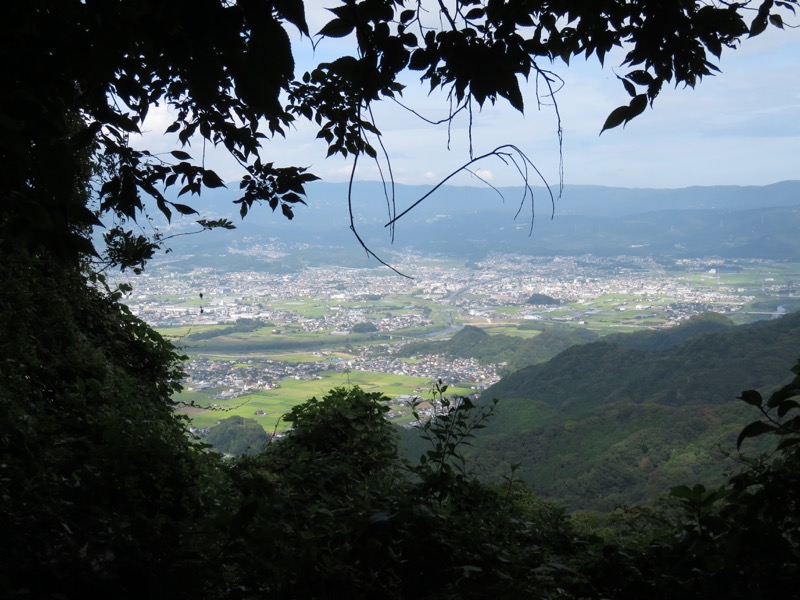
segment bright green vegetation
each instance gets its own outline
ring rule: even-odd
[[[223,336],[227,337],[234,336],[238,334],[245,338],[249,337],[248,334],[266,330],[275,326],[270,323],[266,323],[260,320],[250,319],[239,319],[234,323],[230,325],[200,331],[192,331],[186,334],[180,341],[187,345]]]
[[[421,315],[433,321],[431,325],[400,328],[389,333],[385,331],[373,332],[373,337],[352,338],[358,344],[369,344],[378,339],[424,336],[448,330],[450,319],[457,324],[469,323],[493,331],[513,335],[507,328],[526,323],[528,314],[536,314],[544,323],[560,323],[595,331],[601,335],[659,327],[700,310],[715,310],[729,314],[736,323],[745,323],[770,317],[780,305],[787,313],[800,308],[800,300],[790,291],[794,288],[793,277],[800,269],[797,263],[770,261],[727,261],[716,276],[708,274],[698,258],[684,265],[675,260],[668,270],[637,270],[634,283],[627,282],[622,274],[598,272],[597,279],[608,278],[613,291],[603,291],[603,285],[596,290],[597,296],[576,301],[564,301],[557,305],[528,305],[523,299],[511,304],[498,303],[490,293],[465,293],[458,297],[481,309],[481,315],[473,316],[463,307],[441,304],[434,300],[421,298],[422,289],[403,294],[363,294],[351,299],[327,299],[327,292],[320,297],[301,297],[270,301],[255,297],[244,297],[236,300],[243,307],[270,308],[275,326],[258,331],[234,333],[232,340],[218,340],[208,348],[213,352],[217,342],[239,340],[250,347],[242,346],[241,351],[255,352],[253,344],[263,341],[267,352],[276,347],[309,348],[308,339],[316,338],[321,346],[332,348],[337,342],[324,336],[350,330],[351,322],[321,330],[313,323],[355,310],[360,322],[379,323],[381,319],[399,319],[409,315]],[[176,335],[212,339],[205,325],[190,331],[184,326],[175,329]],[[199,349],[201,339],[184,341]],[[311,319],[310,332],[300,323],[305,319]],[[213,328],[222,330],[233,325],[225,324]],[[624,257],[617,257],[615,264],[623,264]],[[730,273],[725,268],[738,270]],[[370,272],[369,277],[378,277]]]
[[[286,331],[282,333],[273,333],[265,329],[246,334],[237,334],[229,336],[221,336],[182,345],[186,351],[193,354],[216,355],[225,355],[272,354],[296,351],[301,352],[322,349],[334,350],[342,346],[343,341],[342,336]],[[349,335],[346,343],[355,343],[373,341],[368,335]]]
[[[495,333],[488,335],[486,329],[467,327],[448,340],[412,343],[401,351],[411,363],[417,355],[436,354],[454,358],[467,357],[491,362],[506,361],[506,371],[513,374],[485,394],[504,400],[494,426],[478,440],[478,463],[486,476],[499,479],[511,463],[520,463],[517,475],[545,495],[574,508],[610,508],[620,503],[639,502],[665,492],[670,486],[691,476],[709,481],[719,481],[723,473],[736,465],[724,456],[744,415],[721,402],[734,396],[737,372],[759,373],[764,379],[778,378],[782,367],[780,344],[773,341],[774,355],[765,355],[759,350],[764,331],[789,345],[794,335],[790,319],[760,323],[755,331],[736,329],[728,317],[706,312],[675,328],[605,336],[602,344],[589,344],[598,339],[583,329],[529,321],[523,323],[530,339]],[[427,399],[431,380],[354,370],[348,371],[324,371],[320,379],[279,381],[277,389],[259,390],[230,398],[219,398],[220,389],[181,393],[176,400],[215,408],[208,411],[190,410],[195,427],[212,427],[220,420],[232,414],[257,421],[268,431],[286,429],[280,417],[298,404],[333,387],[353,385],[392,397],[417,395]],[[568,351],[543,367],[548,386],[525,379],[525,367],[551,360],[562,350]],[[728,371],[719,371],[718,342],[741,353]],[[277,359],[279,355],[227,354],[241,368],[257,367],[261,358]],[[389,402],[395,424],[406,424],[412,420],[405,403]],[[317,354],[284,355],[296,364],[325,362],[332,357]],[[686,385],[673,390],[674,372],[684,372]],[[723,342],[702,336],[726,333],[736,337]],[[583,342],[585,354],[570,345]],[[453,391],[466,396],[473,391],[465,388]],[[551,405],[551,396],[562,401],[558,407]],[[520,393],[530,400],[516,401]]]
[[[741,393],[747,404],[786,415],[785,426],[766,419],[741,427],[753,418],[719,401],[707,410],[692,403],[691,394],[705,395],[699,377],[686,365],[685,404],[674,407],[656,402],[610,404],[586,417],[567,388],[571,380],[601,382],[586,369],[593,358],[622,385],[628,380],[614,365],[614,353],[624,357],[624,364],[642,364],[619,350],[580,354],[596,344],[575,347],[571,365],[554,362],[561,405],[534,400],[537,416],[520,409],[516,400],[474,402],[449,396],[463,391],[433,384],[436,415],[398,439],[394,423],[386,418],[397,383],[393,377],[353,371],[314,384],[335,387],[316,392],[297,380],[292,402],[281,407],[292,430],[253,455],[225,460],[184,436],[185,420],[175,415],[168,397],[180,377],[178,356],[147,326],[71,280],[72,276],[45,263],[37,266],[40,285],[29,289],[15,275],[4,277],[0,295],[4,331],[2,354],[22,346],[37,358],[52,356],[52,337],[45,343],[29,332],[46,326],[51,333],[66,328],[58,354],[63,361],[33,375],[5,370],[0,383],[4,398],[25,397],[38,426],[3,412],[6,449],[4,471],[15,492],[1,497],[5,542],[14,545],[2,564],[5,590],[58,589],[77,599],[89,589],[110,589],[95,573],[100,564],[118,594],[123,581],[127,598],[141,597],[141,589],[169,590],[170,598],[232,598],[268,583],[270,595],[278,597],[444,598],[451,597],[563,598],[668,599],[686,596],[735,598],[778,597],[794,579],[792,567],[800,562],[799,519],[791,503],[800,481],[796,393],[800,386],[800,363],[793,383],[767,399],[754,391]],[[593,495],[625,504],[609,512],[569,515],[560,504],[542,498],[520,483],[530,465],[505,466],[497,483],[477,480],[473,473],[500,444],[495,425],[512,433],[518,451],[538,447],[534,472],[552,476],[574,494],[567,476],[575,463],[585,464],[577,484]],[[761,434],[774,433],[785,449],[753,461],[734,477],[708,467],[711,424],[726,426],[746,449]],[[216,414],[222,422],[205,439],[224,452],[250,454],[272,433],[255,420],[229,412]],[[736,331],[723,319],[709,315],[672,334],[701,347],[742,347],[742,340],[706,340]],[[621,491],[631,474],[669,485],[659,469],[678,480],[668,497],[630,507]],[[793,315],[749,329],[745,338],[755,347],[781,348],[781,328],[800,318]],[[69,472],[72,477],[23,478],[32,450],[49,458],[40,468]],[[59,394],[39,399],[76,356],[86,377],[67,377]],[[29,565],[47,555],[57,579],[29,577]],[[492,342],[503,338],[465,328],[460,341]],[[655,347],[660,337],[622,337],[614,343]],[[525,433],[513,425],[531,426],[543,414],[548,426]],[[753,357],[721,356],[734,370]],[[68,296],[59,301],[51,291],[66,279]],[[712,357],[683,353],[687,362],[708,363]],[[729,374],[720,388],[724,396],[737,385]],[[771,372],[755,366],[765,379],[754,384],[769,386]],[[199,392],[182,392],[182,401],[199,401]],[[424,404],[407,406],[411,420]],[[143,393],[158,394],[159,403],[142,399]],[[81,551],[95,558],[82,568]],[[134,576],[119,567],[131,560]],[[548,466],[551,454],[559,455],[559,464]],[[651,380],[637,389],[658,389]]]
[[[176,401],[185,404],[193,404],[211,410],[181,409],[189,415],[194,426],[200,428],[214,426],[219,421],[232,415],[254,419],[269,431],[276,429],[281,432],[288,425],[280,419],[293,407],[313,396],[319,396],[333,387],[357,385],[366,391],[378,393],[386,396],[394,410],[405,414],[395,422],[402,425],[412,420],[406,404],[395,399],[399,396],[418,396],[429,399],[432,380],[423,378],[353,370],[349,372],[325,372],[321,378],[308,380],[285,379],[280,381],[279,388],[260,390],[229,398],[215,398],[221,390],[211,389],[200,392],[185,391],[173,396]],[[450,393],[465,395],[472,393],[470,389],[453,386]]]
[[[307,380],[281,379],[277,389],[263,389],[219,397],[226,388],[216,388],[197,392],[185,391],[175,397],[178,402],[214,408],[208,411],[189,410],[193,425],[201,428],[213,426],[223,417],[233,415],[254,419],[269,431],[286,428],[279,418],[295,405],[330,388],[351,383],[370,391],[378,391],[392,397],[403,395],[425,395],[431,380],[354,370],[350,372],[326,371],[318,378]],[[502,372],[510,373],[531,365],[545,362],[575,344],[594,341],[598,338],[588,329],[570,323],[561,325],[530,320],[517,324],[492,324],[479,328],[468,326],[447,340],[410,343],[399,354],[409,360],[418,355],[437,354],[452,358],[474,358],[489,363],[505,363]],[[233,366],[243,369],[258,365],[261,359],[286,360],[294,364],[323,363],[346,341],[348,347],[365,341],[358,336],[328,336],[308,333],[276,334],[270,329],[245,322],[238,324],[250,330],[227,334],[231,326],[215,328],[200,334],[207,339],[185,348],[191,354],[215,352],[218,358],[240,361]],[[694,336],[732,326],[730,319],[709,314],[679,327],[663,331],[641,331],[632,336],[628,334],[610,335],[604,339],[633,348],[666,348]],[[551,478],[540,470],[536,478],[526,475],[531,482],[536,481],[537,489],[549,489]],[[396,406],[397,423],[407,423],[409,418],[404,406]],[[283,354],[287,346],[305,348],[316,352]],[[713,456],[704,462],[709,469],[717,468],[719,461]],[[636,498],[648,497],[648,488],[643,489]],[[567,497],[560,492],[555,494],[560,501],[567,501]],[[503,399],[510,394],[501,390],[497,395]],[[473,390],[463,389],[457,392],[468,395]],[[587,364],[592,365],[597,360],[589,356]],[[618,303],[623,296],[616,295],[613,300]],[[530,459],[525,464],[537,464],[537,460]],[[623,488],[632,493],[634,485]],[[540,427],[548,426],[543,420]],[[540,417],[548,413],[542,410]]]
[[[350,328],[351,333],[373,333],[378,331],[377,327],[373,323],[369,322],[361,322],[354,325]]]
[[[515,323],[503,324],[475,324],[474,326],[479,328],[492,335],[502,335],[520,338],[532,338],[540,335],[542,329],[534,329],[522,328],[521,324]]]

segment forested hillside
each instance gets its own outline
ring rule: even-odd
[[[626,333],[610,334],[602,339],[607,342],[617,344],[625,348],[647,350],[662,350],[678,344],[686,342],[693,338],[707,333],[722,332],[734,326],[733,321],[724,315],[712,312],[706,312],[695,316],[672,328],[655,330],[645,330]]]
[[[419,342],[408,344],[398,351],[398,355],[403,356],[438,354],[453,358],[475,358],[482,362],[497,364],[506,363],[499,371],[509,373],[526,366],[544,362],[571,346],[588,342],[597,339],[598,335],[589,330],[541,324],[532,326],[541,331],[536,337],[527,339],[501,334],[490,334],[478,327],[466,326],[449,340],[432,342]]]
[[[752,388],[766,388],[786,378],[785,365],[800,354],[800,312],[782,318],[733,328],[720,318],[704,315],[675,330],[611,337],[570,348],[548,362],[520,369],[486,390],[483,397],[501,399],[495,419],[476,442],[476,455],[486,472],[498,475],[514,463],[520,464],[517,474],[539,493],[575,508],[611,509],[619,503],[637,502],[664,492],[681,481],[718,477],[738,466],[725,454],[731,451],[747,408],[735,401],[744,377]],[[675,344],[683,336],[711,329],[706,333]]]

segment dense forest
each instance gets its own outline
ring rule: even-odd
[[[617,505],[638,502],[668,491],[671,487],[690,480],[718,483],[740,466],[734,443],[742,422],[748,418],[745,406],[734,401],[739,392],[741,373],[747,373],[750,386],[765,390],[784,381],[785,364],[797,355],[800,336],[800,312],[784,318],[735,327],[723,316],[703,314],[672,330],[615,335],[570,348],[548,362],[519,369],[485,391],[486,396],[502,398],[502,410],[475,443],[475,453],[486,471],[498,475],[511,464],[520,463],[517,475],[539,493],[571,507],[611,510]]]

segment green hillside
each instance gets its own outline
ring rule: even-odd
[[[269,436],[263,428],[256,420],[235,415],[220,421],[218,425],[211,428],[207,435],[202,438],[203,442],[209,444],[218,452],[230,455],[251,455],[260,453],[269,440]]]
[[[477,327],[466,326],[447,341],[413,343],[402,348],[398,354],[404,356],[439,354],[452,358],[474,358],[485,363],[506,363],[506,372],[511,372],[524,367],[547,361],[562,351],[574,345],[596,340],[598,335],[591,331],[577,328],[539,325],[540,332],[536,337],[526,339],[502,334],[493,335]]]
[[[475,443],[475,455],[485,473],[497,477],[507,473],[509,465],[519,463],[518,475],[543,496],[556,499],[572,508],[613,509],[616,504],[634,502],[666,492],[671,486],[690,479],[705,479],[737,468],[734,460],[723,453],[732,449],[738,432],[750,416],[746,406],[735,400],[744,388],[762,388],[787,378],[787,368],[800,354],[800,312],[779,319],[732,327],[706,316],[683,330],[684,334],[716,322],[723,328],[671,346],[658,335],[676,340],[673,332],[654,332],[646,345],[667,349],[651,350],[624,348],[625,337],[574,346],[544,364],[530,366],[509,375],[486,391],[483,397],[501,399],[496,416]],[[631,345],[645,345],[642,339]]]
[[[632,333],[623,333],[611,334],[603,339],[606,341],[618,344],[626,348],[637,349],[662,350],[704,334],[724,331],[729,328],[734,326],[734,322],[728,317],[712,312],[706,312],[695,316],[680,325],[669,329],[637,331]]]
[[[478,327],[467,325],[447,341],[418,342],[407,345],[397,353],[401,356],[439,354],[451,358],[474,358],[486,363],[505,364],[501,372],[511,373],[525,367],[545,362],[573,346],[598,340],[598,334],[592,330],[533,322],[526,322],[518,327],[528,330],[535,329],[541,333],[530,339],[501,334],[490,334]],[[612,334],[603,340],[628,349],[662,350],[706,333],[723,331],[735,325],[725,316],[710,312],[698,315],[680,326],[666,330],[649,330],[630,333]]]

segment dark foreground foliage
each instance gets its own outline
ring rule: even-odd
[[[224,473],[216,456],[198,450],[184,433],[186,423],[174,413],[170,397],[181,377],[180,355],[150,327],[130,314],[118,300],[118,295],[92,286],[81,272],[17,252],[0,263],[0,461],[0,597],[48,597],[61,594],[67,597],[133,596],[171,588],[190,589],[194,576],[191,556],[194,531],[222,498],[215,490]]]
[[[739,438],[739,445],[745,438],[766,434],[776,435],[778,441],[773,453],[747,459],[748,467],[717,489],[707,489],[701,484],[673,488],[672,496],[680,502],[681,518],[676,527],[665,529],[648,544],[624,548],[607,546],[592,564],[585,565],[584,575],[603,597],[624,598],[799,598],[800,592],[796,585],[800,560],[800,509],[796,492],[800,487],[800,412],[797,397],[800,393],[800,362],[792,369],[797,377],[765,400],[754,390],[743,392],[740,399],[759,408],[763,417],[744,428]]]
[[[338,388],[293,409],[286,417],[293,429],[258,454],[226,462],[185,435],[186,422],[175,414],[169,397],[180,377],[179,358],[173,348],[116,302],[116,293],[86,284],[85,277],[20,254],[3,265],[0,298],[3,331],[0,388],[2,463],[0,474],[0,596],[10,598],[159,597],[276,598],[710,598],[798,597],[787,592],[797,577],[800,542],[797,503],[800,417],[796,398],[800,376],[765,400],[755,390],[742,393],[742,400],[761,409],[763,419],[744,428],[741,439],[772,434],[780,441],[774,454],[750,458],[747,468],[719,489],[682,485],[660,504],[622,509],[598,520],[568,516],[560,506],[539,499],[509,474],[504,482],[486,485],[472,475],[462,450],[491,415],[494,405],[447,397],[441,381],[435,387],[437,414],[418,428],[427,448],[417,461],[400,461],[382,395],[355,388]]]

